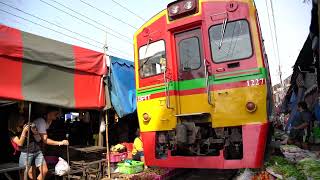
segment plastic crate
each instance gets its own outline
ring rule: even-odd
[[[119,172],[125,174],[134,174],[142,172],[144,169],[144,163],[139,161],[134,161],[128,160],[122,163],[118,163]]]
[[[110,162],[113,162],[111,163],[116,162],[120,162],[126,159],[128,155],[127,152],[123,152],[125,153],[116,153],[118,154],[112,153],[110,155]]]

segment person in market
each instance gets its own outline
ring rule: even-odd
[[[36,126],[41,137],[42,142],[47,145],[56,146],[64,146],[69,145],[69,141],[67,140],[57,141],[52,139],[48,137],[47,132],[47,131],[52,123],[53,121],[57,120],[60,114],[59,109],[55,107],[48,107],[45,115],[42,117],[37,118],[34,122]]]
[[[41,140],[40,136],[34,124],[25,124],[25,119],[22,115],[16,114],[12,114],[9,120],[8,127],[12,145],[15,150],[15,155],[19,151],[21,152],[19,158],[19,166],[26,166],[28,161],[28,175],[30,179],[35,179],[33,175],[34,166],[38,168],[40,173],[37,178],[39,180],[45,179],[48,169],[41,150],[39,144]],[[28,130],[31,130],[30,134],[29,145],[27,145]],[[20,172],[20,178],[23,179],[23,172]]]
[[[70,131],[70,135],[69,142],[71,145],[75,145],[86,146],[94,144],[92,136],[93,133],[90,121],[90,116],[89,112],[80,111],[79,114],[79,121],[75,121],[71,124]]]
[[[288,144],[294,144],[304,148],[307,148],[308,144],[308,137],[310,129],[309,127],[312,119],[312,115],[311,114],[308,110],[307,104],[303,101],[298,103],[298,115],[292,120],[291,127],[290,131],[289,136]]]
[[[144,156],[143,145],[140,133],[140,129],[137,129],[136,134],[137,136],[134,141],[133,146],[132,154],[133,156],[133,160],[140,161],[144,162],[145,164]],[[147,168],[147,166],[144,167]]]

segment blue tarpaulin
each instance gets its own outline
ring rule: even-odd
[[[135,112],[136,108],[136,100],[134,72],[134,66],[133,62],[111,56],[110,59],[111,59],[110,68],[111,73],[110,77],[111,85],[110,91],[111,97],[111,102],[115,110],[120,118],[132,113]]]

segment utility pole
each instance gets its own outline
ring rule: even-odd
[[[111,179],[111,175],[110,160],[109,142],[109,135],[108,118],[108,109],[107,109],[103,112],[105,112],[105,131],[106,139],[107,157],[107,175],[109,179]],[[108,46],[107,41],[108,35],[107,30],[105,36],[105,41],[104,46],[103,48],[106,59],[106,65],[108,68],[108,63],[110,68],[111,65],[109,64],[111,64],[110,59],[107,53],[108,49]],[[110,73],[110,69],[109,72],[107,73]],[[102,135],[100,132],[99,135],[100,133],[102,137]],[[107,92],[109,92],[108,90]]]

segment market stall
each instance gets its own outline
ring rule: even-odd
[[[67,44],[35,35],[12,28],[2,25],[0,25],[0,94],[1,99],[19,100],[36,102],[49,104],[58,106],[81,109],[103,108],[106,104],[105,99],[105,90],[103,78],[107,70],[104,54],[80,47]]]
[[[16,101],[24,101],[28,102],[29,113],[28,123],[30,123],[31,117],[31,106],[33,102],[65,108],[76,109],[93,109],[102,111],[106,104],[111,104],[108,100],[108,88],[105,88],[104,78],[107,72],[105,54],[80,47],[67,44],[35,35],[2,25],[0,26],[0,100],[6,100],[6,104]],[[11,163],[10,167],[0,166],[2,171],[13,169]]]
[[[110,85],[110,89],[111,99],[112,105],[120,118],[121,118],[136,111],[136,92],[134,74],[134,67],[133,62],[111,56],[110,59],[110,80],[111,84]]]

